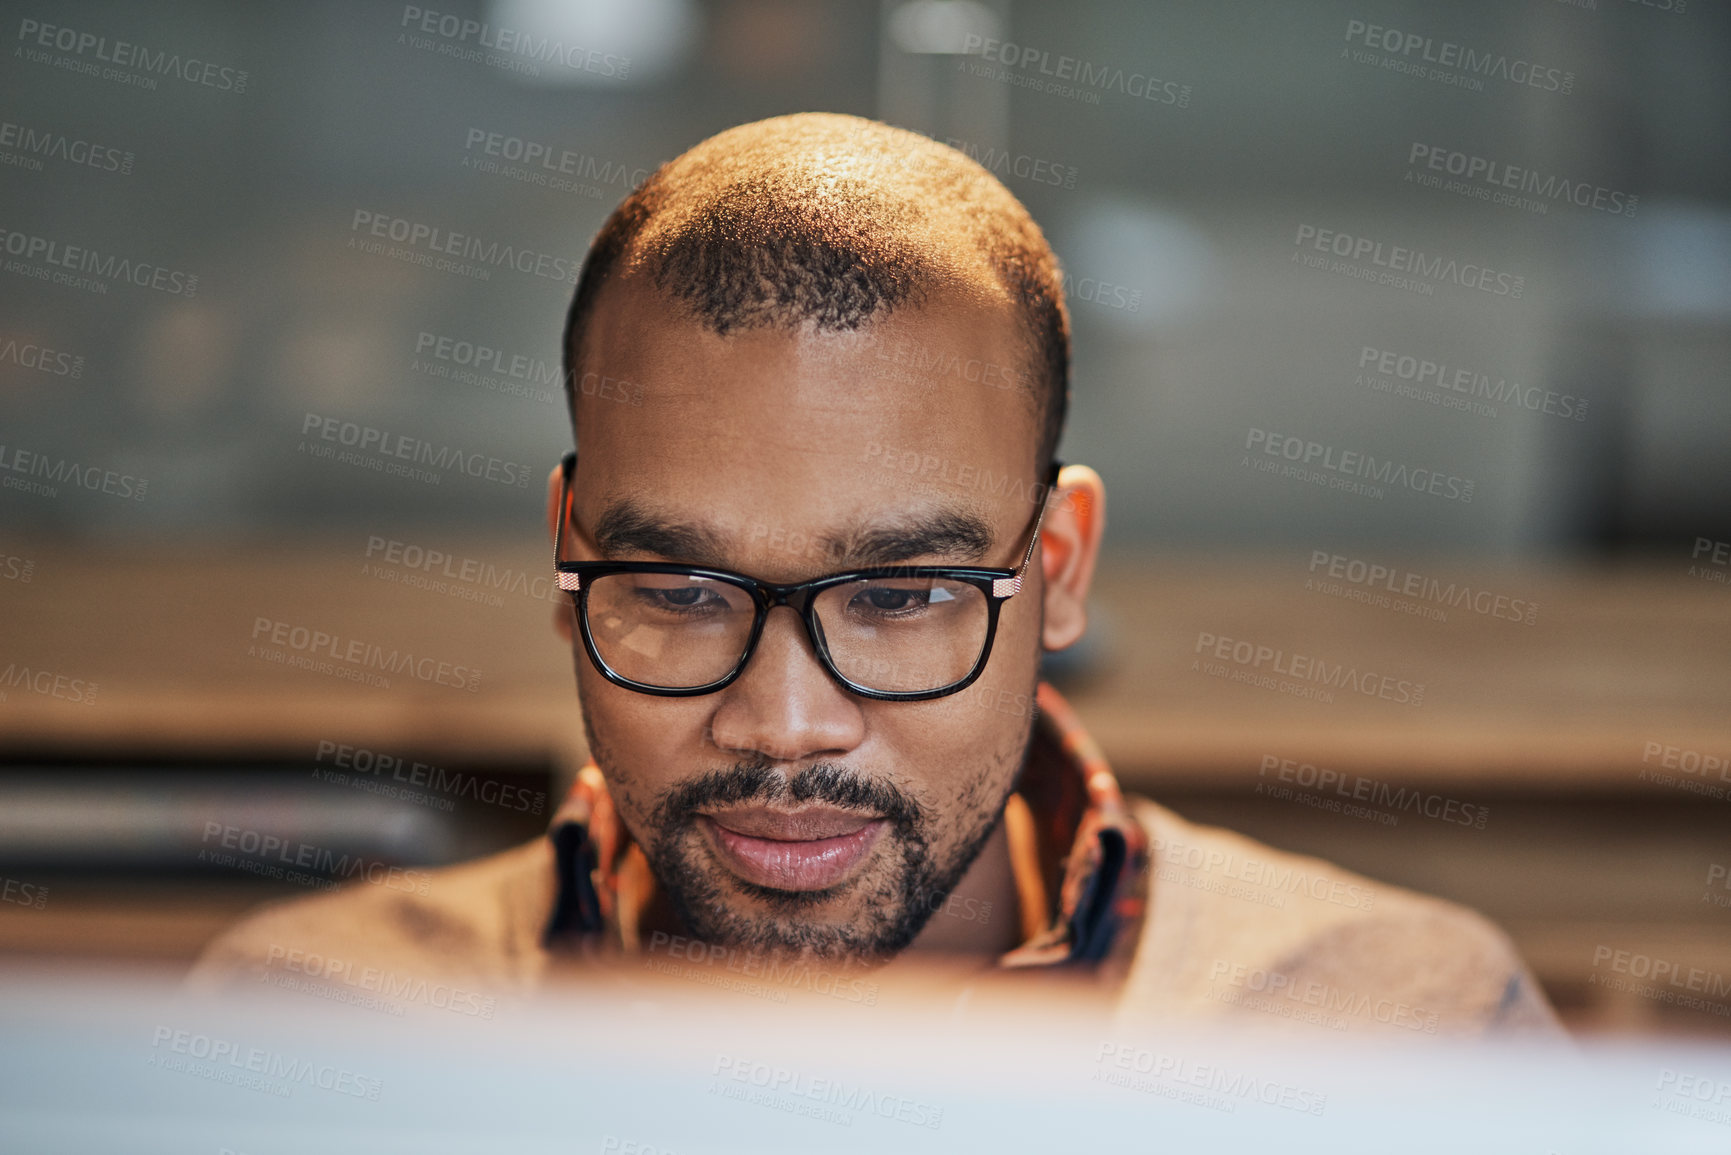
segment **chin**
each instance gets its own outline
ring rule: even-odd
[[[756,886],[719,871],[704,875],[695,893],[669,887],[669,895],[683,922],[699,940],[779,959],[797,959],[867,965],[887,962],[913,941],[929,916],[916,904],[885,900],[899,891],[897,880],[874,871],[824,891],[785,891]]]

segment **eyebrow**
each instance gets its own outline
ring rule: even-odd
[[[826,535],[819,538],[839,561],[858,567],[896,564],[924,556],[947,557],[975,565],[989,555],[996,538],[988,522],[977,514],[958,510],[943,510],[907,517],[890,525],[853,527],[839,534]]]
[[[827,557],[840,569],[892,565],[923,557],[944,557],[961,564],[978,564],[991,553],[997,539],[988,520],[966,509],[945,509],[896,517],[886,524],[849,526],[840,530],[812,536],[813,554]],[[609,505],[599,517],[592,539],[604,557],[616,560],[633,553],[646,553],[683,563],[730,570],[730,543],[737,546],[737,538],[702,522],[679,521],[660,517],[628,497]]]
[[[595,544],[605,558],[617,560],[627,554],[646,553],[718,568],[724,551],[723,537],[705,524],[672,521],[657,517],[634,500],[627,498],[608,505],[599,518],[593,536]]]

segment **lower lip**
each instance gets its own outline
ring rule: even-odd
[[[869,853],[888,823],[884,818],[872,821],[850,834],[824,839],[800,841],[782,841],[753,837],[734,832],[706,817],[703,821],[727,868],[743,880],[767,888],[790,891],[819,891],[840,884]]]

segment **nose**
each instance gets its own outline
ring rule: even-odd
[[[769,610],[757,648],[737,680],[716,695],[718,701],[710,726],[715,745],[726,751],[760,755],[783,762],[845,754],[857,747],[864,737],[863,701],[840,687],[820,664],[800,614],[785,604]]]

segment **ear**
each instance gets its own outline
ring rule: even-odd
[[[1086,598],[1090,588],[1103,535],[1105,515],[1105,490],[1097,472],[1084,465],[1066,465],[1060,472],[1041,531],[1044,615],[1041,641],[1045,651],[1059,651],[1075,643],[1086,630]]]
[[[562,487],[562,467],[556,464],[550,472],[548,480],[547,507],[548,542],[550,549],[555,539],[560,519],[564,511],[560,509],[560,498]],[[554,632],[568,645],[573,642],[574,609],[566,596],[561,595],[559,601],[552,607]]]

